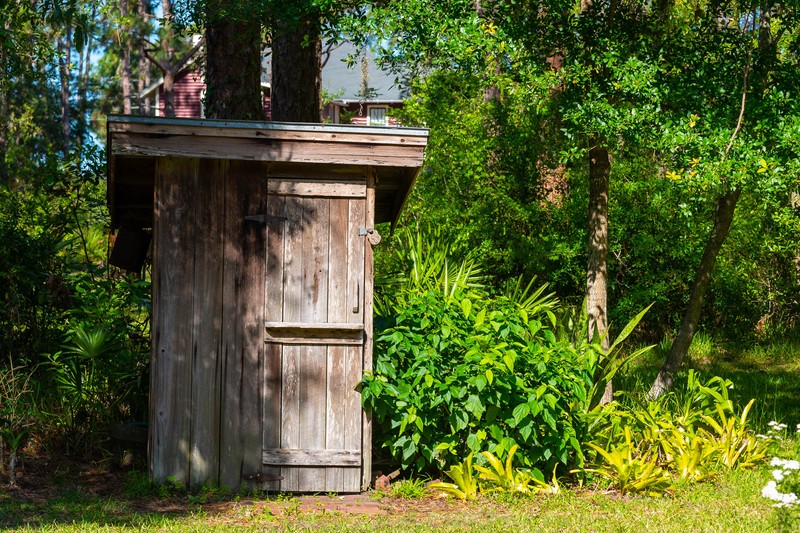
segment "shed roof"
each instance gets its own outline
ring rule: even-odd
[[[428,134],[426,129],[337,125],[147,117],[129,116],[108,116],[107,131],[109,205],[113,227],[152,227],[153,187],[157,159],[163,157],[246,160],[267,162],[266,177],[302,175],[328,181],[337,181],[339,175],[351,175],[361,169],[374,169],[376,176],[376,222],[395,222],[421,167]]]

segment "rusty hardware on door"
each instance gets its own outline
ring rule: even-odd
[[[248,215],[244,217],[244,220],[250,222],[258,222],[263,224],[273,222],[283,222],[289,219],[285,216],[281,216],[262,214],[260,215]]]
[[[358,236],[366,236],[368,241],[374,246],[381,242],[382,238],[378,231],[373,228],[360,227],[358,231]]]
[[[352,310],[355,314],[359,313],[360,305],[360,284],[358,281],[356,284],[356,304],[353,308]]]

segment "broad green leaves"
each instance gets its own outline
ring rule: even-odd
[[[376,344],[376,371],[364,377],[362,388],[364,405],[373,411],[377,437],[403,467],[419,471],[434,470],[452,463],[454,458],[487,450],[499,455],[518,445],[523,466],[537,466],[551,470],[557,464],[580,464],[582,459],[580,444],[582,429],[578,416],[584,410],[591,379],[582,359],[569,343],[558,342],[550,329],[549,306],[531,306],[522,314],[520,305],[503,298],[481,299],[460,294],[455,298],[449,298],[436,289],[407,298],[405,305],[397,305],[393,325],[378,333]]]

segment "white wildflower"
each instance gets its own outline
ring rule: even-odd
[[[791,470],[800,470],[800,461],[796,460],[790,460],[785,462],[784,467]]]
[[[774,478],[776,482],[780,482],[784,479],[785,475],[784,476],[784,471],[779,469],[777,469],[772,471],[773,478]]]
[[[771,480],[767,484],[762,490],[761,493],[762,497],[777,501],[781,501],[782,497],[781,493],[777,489],[777,485],[775,481]]]

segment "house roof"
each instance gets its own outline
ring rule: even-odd
[[[127,116],[109,116],[107,121],[108,197],[113,227],[152,227],[154,178],[157,158],[170,157],[205,159],[249,160],[265,163],[265,178],[298,174],[315,179],[334,182],[341,179],[342,173],[374,172],[376,177],[375,206],[376,222],[395,222],[404,204],[421,166],[428,135],[428,129],[339,125],[147,117]]]
[[[359,52],[353,43],[347,41],[326,46],[322,76],[322,87],[330,96],[333,102],[344,106],[351,102],[366,102],[399,103],[403,102],[403,94],[393,75],[377,65],[374,53],[368,49]],[[262,62],[262,90],[269,90],[271,81],[271,55],[268,51]],[[366,98],[362,94],[362,70],[360,58],[366,56],[367,61],[367,83],[371,94]],[[165,80],[161,77],[138,94],[140,98],[152,97]],[[182,73],[198,70],[197,61],[193,59]],[[347,63],[349,58],[354,58],[351,65]]]
[[[322,73],[322,87],[337,101],[358,101],[403,102],[403,94],[393,75],[389,72],[380,68],[376,62],[374,53],[368,49],[363,51],[357,56],[358,49],[351,43],[346,41],[331,49],[331,51]],[[360,58],[365,56],[367,60],[367,84],[373,96],[365,99],[362,94],[362,70]],[[356,60],[349,66],[347,60],[352,57]]]

